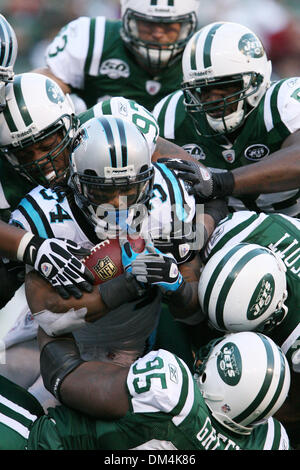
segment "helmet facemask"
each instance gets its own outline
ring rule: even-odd
[[[18,140],[17,145],[12,144],[2,149],[8,161],[12,164],[16,171],[36,186],[41,185],[48,187],[61,181],[65,175],[68,169],[68,159],[73,135],[78,125],[77,119],[72,115],[62,115],[58,120],[38,134],[33,134],[22,140]],[[20,163],[22,156],[18,156],[18,152],[24,151],[33,145],[40,143],[53,135],[53,146],[51,143],[51,149],[36,160],[26,163]],[[47,174],[44,173],[47,169]]]
[[[121,35],[128,49],[137,57],[139,61],[150,70],[157,71],[165,69],[173,64],[181,58],[181,54],[186,44],[195,30],[197,22],[196,16],[194,12],[189,14],[173,17],[162,17],[150,16],[139,13],[131,9],[127,9],[123,19],[123,27],[121,31]],[[173,23],[179,23],[180,27],[179,33],[177,38],[174,42],[162,43],[153,40],[149,41],[140,38],[139,33],[139,21],[149,23],[155,25],[157,24],[166,27]]]
[[[192,117],[197,133],[204,136],[209,137],[226,134],[230,134],[243,125],[246,118],[254,108],[248,104],[248,98],[258,92],[260,85],[263,80],[262,76],[254,72],[245,73],[227,77],[223,77],[213,80],[204,79],[200,80],[193,80],[182,84],[184,96],[184,104],[187,111]],[[203,94],[208,93],[210,89],[218,89],[223,90],[229,87],[236,90],[221,98],[208,101],[203,99]],[[206,123],[205,134],[203,131],[203,125],[199,128],[199,118],[203,118]]]
[[[94,226],[97,236],[102,239],[107,237],[112,238],[119,236],[123,233],[131,235],[137,232],[141,222],[147,214],[148,203],[152,193],[153,181],[153,167],[142,169],[140,174],[132,177],[104,179],[88,173],[88,169],[84,175],[76,173],[71,169],[71,173],[69,183],[75,194],[75,199],[77,204],[84,214],[89,222]],[[120,206],[117,208],[108,201],[118,192]]]

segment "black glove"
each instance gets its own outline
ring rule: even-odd
[[[234,186],[234,179],[232,174],[230,171],[219,173],[211,172],[208,168],[204,168],[195,162],[189,160],[169,159],[162,158],[164,159],[158,159],[158,163],[164,163],[168,168],[173,169],[179,172],[177,176],[185,181],[190,186],[188,189],[188,193],[195,196],[200,204],[214,198],[219,198],[230,195],[232,194]]]
[[[72,241],[64,239],[56,239],[54,238],[46,239],[36,236],[30,238],[30,234],[27,233],[20,242],[18,253],[18,259],[23,262],[34,267],[38,271],[46,278],[63,298],[68,299],[72,294],[75,298],[79,298],[83,295],[81,291],[92,292],[94,278],[89,269],[78,260],[76,256],[81,257],[89,255],[91,251],[81,247]]]

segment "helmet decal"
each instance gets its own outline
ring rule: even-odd
[[[262,44],[258,38],[253,34],[249,33],[242,36],[238,44],[238,48],[243,54],[247,56],[251,56],[253,58],[259,58],[263,56],[265,52]]]
[[[274,278],[271,273],[267,273],[261,280],[258,284],[251,298],[247,311],[247,318],[250,320],[257,318],[264,314],[268,308],[273,298],[275,290],[275,282]]]
[[[50,101],[57,104],[59,103],[63,103],[65,99],[65,97],[63,94],[61,89],[51,80],[47,79],[45,84],[46,88],[46,92],[48,97]]]
[[[234,343],[228,342],[221,349],[219,354],[217,358],[217,367],[219,374],[221,378],[226,384],[234,386],[237,385],[240,380],[242,372],[242,362],[241,355],[238,348]]]

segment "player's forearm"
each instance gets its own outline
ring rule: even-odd
[[[17,260],[17,251],[21,240],[26,233],[25,231],[16,227],[12,226],[0,221],[0,255],[8,258],[12,260]]]
[[[186,320],[200,310],[200,307],[198,297],[198,282],[184,282],[181,287],[173,294],[167,298],[167,302],[169,306],[171,312],[175,319],[180,320]]]
[[[175,158],[183,160],[189,160],[196,161],[190,154],[181,147],[161,137],[158,137],[155,150],[152,156],[152,161],[155,162],[161,158],[171,158],[171,159]],[[200,166],[204,166],[200,162],[199,163]]]
[[[292,146],[275,152],[264,161],[259,162],[232,170],[234,178],[234,186],[233,195],[244,195],[256,193],[269,193],[290,190],[299,188],[300,174],[300,151],[299,146]]]
[[[126,378],[128,373],[128,369],[111,363],[103,363],[99,361],[92,361],[86,362],[82,360],[77,346],[72,335],[67,335],[56,338],[49,337],[40,327],[38,330],[38,342],[41,353],[41,374],[46,388],[51,393],[60,401],[66,405],[97,418],[105,418],[109,419],[118,418],[126,414],[128,410],[128,400],[126,390]]]

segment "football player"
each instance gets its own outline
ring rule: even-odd
[[[195,364],[194,377],[184,362],[177,356],[165,350],[152,351],[128,367],[97,361],[84,362],[71,335],[51,338],[40,330],[39,337],[41,352],[41,368],[45,385],[63,404],[44,413],[39,403],[26,391],[1,376],[0,450],[26,449],[31,450],[170,450],[289,450],[289,440],[284,428],[272,415],[283,405],[289,389],[290,381],[289,366],[280,348],[269,338],[262,334],[250,332],[235,333],[222,338],[199,351]],[[196,463],[187,455],[183,463]]]
[[[121,0],[121,20],[109,20],[101,16],[93,18],[81,17],[71,22],[63,28],[47,49],[46,56],[47,68],[36,70],[56,80],[64,92],[78,94],[89,108],[105,97],[122,96],[136,101],[150,110],[165,95],[179,88],[182,78],[180,59],[185,45],[197,28],[197,17],[199,12],[200,0]]]
[[[259,214],[248,211],[241,211],[230,215],[218,224],[210,238],[205,250],[205,265],[199,281],[199,296],[202,309],[214,329],[222,332],[251,331],[260,331],[272,338],[281,348],[289,362],[292,375],[292,385],[281,420],[293,435],[293,441],[299,445],[300,410],[299,406],[300,364],[300,300],[299,294],[300,280],[299,276],[300,268],[300,223],[299,219],[277,214]]]
[[[155,331],[159,318],[162,292],[166,297],[177,319],[192,324],[200,322],[197,290],[199,275],[199,259],[197,251],[208,235],[199,223],[194,197],[188,195],[184,184],[177,180],[175,173],[161,164],[151,163],[151,152],[145,137],[132,122],[111,116],[90,119],[81,126],[74,139],[70,163],[68,183],[54,190],[40,186],[32,190],[20,203],[19,208],[12,213],[11,223],[50,237],[62,237],[68,233],[68,238],[86,248],[91,248],[101,240],[118,237],[120,232],[131,234],[140,233],[143,238],[153,238],[155,247],[149,246],[129,277],[125,274],[101,285],[101,299],[96,299],[100,305],[92,325],[86,315],[85,297],[81,299],[83,303],[57,304],[46,303],[46,307],[37,305],[40,290],[36,287],[35,295],[31,297],[30,309],[37,314],[36,319],[48,331],[57,334],[79,328],[74,333],[84,357],[92,358],[96,356],[106,360],[130,361],[153,346]],[[207,208],[203,218],[208,233],[224,215],[224,207]],[[130,273],[137,254],[124,242],[122,262]],[[136,289],[135,275],[141,276],[144,289]]]
[[[170,163],[170,167],[180,169],[200,198],[228,196],[231,210],[241,210],[246,209],[265,212],[279,212],[296,217],[300,212],[299,186],[300,172],[299,154],[300,104],[299,98],[300,78],[296,76],[271,83],[271,64],[267,57],[260,39],[247,27],[234,23],[217,22],[204,27],[191,38],[185,49],[182,62],[184,78],[181,89],[166,97],[156,106],[153,112],[159,123],[161,135],[188,150],[212,171],[210,185],[203,186],[203,178],[196,165],[190,164]]]

